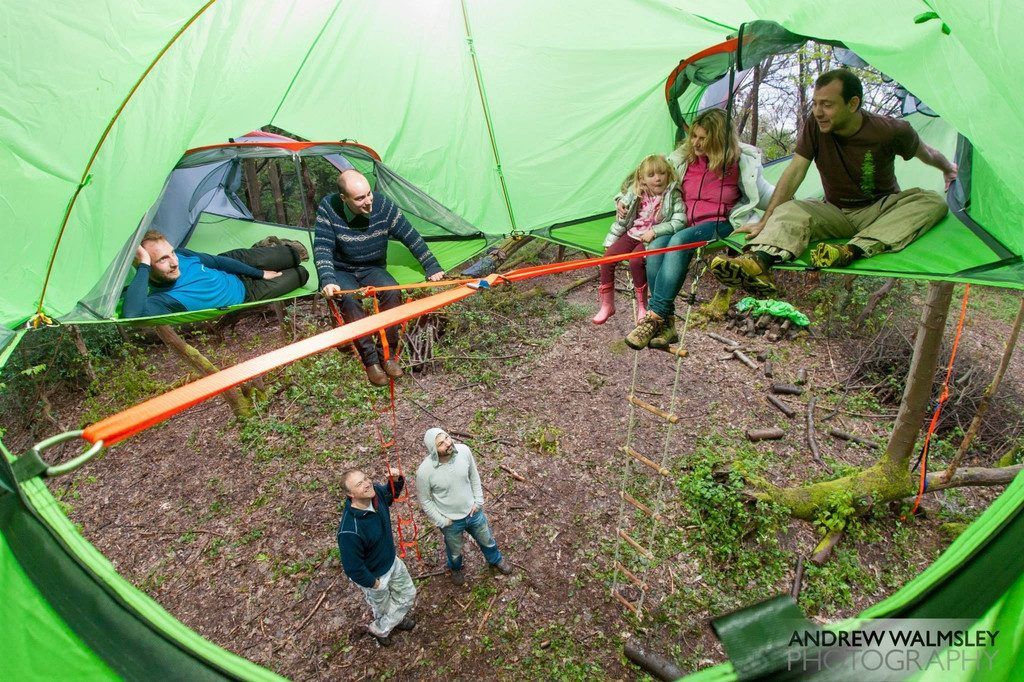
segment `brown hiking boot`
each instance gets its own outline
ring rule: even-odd
[[[381,368],[380,364],[375,363],[365,367],[367,377],[370,383],[376,386],[387,386],[389,383],[389,377]]]
[[[302,242],[290,239],[281,239],[275,235],[271,235],[253,244],[252,248],[270,247],[277,246],[287,246],[296,254],[299,262],[306,262],[309,258],[308,250]]]
[[[653,337],[661,331],[664,325],[664,320],[653,311],[648,311],[644,318],[625,338],[625,343],[630,347],[636,350],[640,350],[646,348]]]
[[[460,587],[465,585],[466,581],[465,576],[463,569],[453,570],[455,569],[451,570],[450,577],[453,584]]]
[[[853,249],[847,245],[835,245],[823,242],[818,244],[810,253],[810,262],[813,267],[818,268],[838,268],[848,266],[855,258]]]
[[[387,376],[396,379],[402,377],[404,374],[399,362],[396,358],[390,358],[383,363],[383,369]]]
[[[492,568],[497,571],[504,575],[512,574],[514,570],[511,565],[503,559],[496,564],[491,564]]]
[[[667,349],[671,344],[679,342],[679,336],[676,330],[675,325],[677,319],[675,315],[670,315],[664,322],[661,330],[650,339],[648,343],[648,347],[656,349]]]
[[[764,269],[756,257],[748,252],[735,257],[723,256],[716,256],[710,264],[709,269],[719,282],[730,287],[738,287],[760,298],[768,298],[774,296],[777,292],[770,270]]]

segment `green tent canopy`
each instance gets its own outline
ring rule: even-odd
[[[8,238],[0,254],[0,327],[4,361],[23,332],[14,331],[39,312],[53,318],[86,319],[83,302],[101,319],[117,314],[109,301],[127,276],[109,277],[187,151],[224,143],[239,131],[272,125],[316,141],[351,137],[376,149],[407,180],[475,231],[432,235],[451,246],[453,259],[507,234],[528,233],[598,251],[620,178],[646,154],[671,149],[674,124],[666,114],[666,77],[684,59],[725,41],[746,22],[773,21],[790,33],[840,43],[902,85],[941,118],[911,117],[923,136],[948,154],[960,148],[963,184],[952,201],[958,212],[907,250],[858,264],[852,272],[951,279],[1022,289],[1024,167],[1013,143],[1024,124],[1024,92],[1018,87],[1024,55],[1024,12],[1007,0],[865,0],[840,7],[824,0],[670,0],[459,2],[296,0],[151,0],[143,4],[102,0],[83,12],[80,6],[47,0],[5,4],[0,79],[0,222]],[[39,676],[270,679],[273,674],[223,651],[189,630],[122,579],[67,521],[38,477],[15,481],[6,451],[0,473],[0,616],[6,624],[3,670],[16,678]],[[978,602],[936,601],[983,624],[1021,622],[1020,577],[1024,570],[999,540],[1024,507],[1019,480],[925,574],[885,602],[938,600],[947,575],[976,567],[979,582],[1006,572]],[[191,244],[215,246],[277,229],[242,216],[202,210],[192,216]],[[936,175],[908,163],[900,181],[934,186]],[[1019,636],[999,652],[1011,661],[1020,657]]]

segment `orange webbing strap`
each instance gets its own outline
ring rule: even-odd
[[[950,358],[944,380],[937,403],[927,430],[918,464],[920,466],[919,489],[915,499],[911,514],[916,513],[923,495],[926,491],[926,481],[928,457],[930,442],[939,422],[944,405],[950,397],[949,388],[952,372],[966,316],[970,288],[970,284],[966,284],[958,323],[952,346]]]
[[[85,429],[82,437],[91,443],[102,441],[109,446],[164,420],[194,405],[276,368],[314,354],[377,332],[382,327],[391,326],[422,315],[473,295],[478,290],[464,286],[409,302],[371,317],[367,317],[278,349],[202,378],[144,402],[98,422]],[[500,279],[492,275],[487,282],[493,286]]]
[[[114,444],[218,394],[279,367],[333,347],[341,345],[415,318],[473,295],[479,288],[464,286],[437,293],[344,325],[262,355],[180,387],[111,416],[86,428],[81,437],[92,443],[103,441],[107,447]],[[502,275],[494,274],[484,279],[460,280],[468,283],[485,282],[490,288],[501,282],[513,282],[535,277],[675,251],[698,248],[709,242],[702,241],[686,244],[613,256],[607,256],[518,269]],[[398,288],[411,288],[411,284],[394,287],[377,287],[376,291]],[[417,286],[442,286],[438,283],[421,283]]]
[[[707,240],[656,249],[631,252],[626,254],[573,260],[516,269],[506,273],[502,277],[510,281],[518,281],[538,276],[560,273],[586,267],[599,266],[605,264],[677,251],[697,249],[709,243]]]

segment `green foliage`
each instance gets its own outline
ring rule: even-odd
[[[570,630],[564,625],[555,623],[538,629],[532,633],[530,653],[515,666],[516,675],[521,679],[542,680],[578,680],[582,682],[605,679],[606,675],[601,667],[589,659],[593,658],[586,652]]]
[[[857,512],[854,502],[852,493],[848,490],[837,490],[827,497],[823,503],[814,522],[815,526],[823,533],[834,532],[844,529],[850,520],[854,518]]]
[[[383,391],[367,382],[361,363],[348,353],[336,352],[325,352],[285,366],[274,385],[278,388],[283,387],[284,399],[304,408],[305,415],[314,416],[329,415],[332,422],[349,426],[364,423],[374,418],[373,403],[383,399]]]
[[[559,451],[559,439],[563,435],[563,431],[557,427],[545,424],[535,423],[526,432],[524,439],[528,446],[540,453],[548,455],[557,455]]]
[[[820,567],[810,564],[805,565],[804,585],[798,602],[808,615],[829,615],[835,613],[838,608],[854,607],[854,594],[870,594],[878,589],[878,583],[874,576],[863,568],[856,552],[848,548],[839,548],[826,564]]]

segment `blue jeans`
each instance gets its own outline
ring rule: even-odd
[[[684,282],[687,271],[695,249],[690,249],[671,252],[647,257],[647,275],[651,296],[648,308],[664,319],[675,313],[674,302]],[[678,231],[672,234],[657,237],[646,247],[650,250],[700,241],[712,241],[727,236],[733,229],[728,221],[708,221]]]
[[[465,532],[473,538],[480,548],[486,561],[493,566],[502,561],[502,556],[494,539],[483,511],[479,509],[476,513],[456,521],[441,529],[444,536],[448,567],[452,570],[462,570],[462,553]]]

